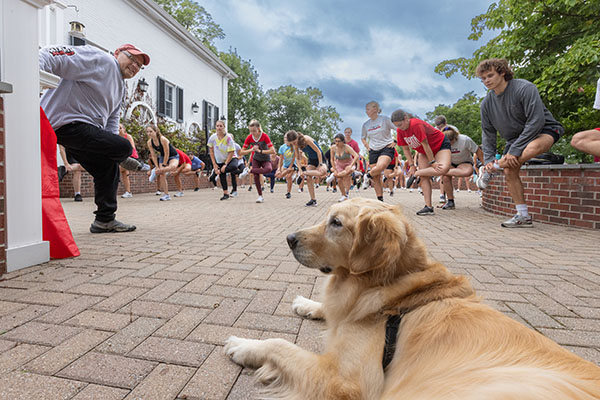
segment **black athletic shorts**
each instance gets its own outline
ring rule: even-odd
[[[369,150],[369,164],[372,165],[377,164],[378,158],[381,156],[388,156],[391,161],[394,157],[395,151],[393,147],[384,147],[384,148],[377,150]]]

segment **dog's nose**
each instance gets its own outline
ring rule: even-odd
[[[293,251],[297,245],[298,241],[297,237],[296,237],[295,233],[294,233],[287,235],[287,242],[289,246]]]

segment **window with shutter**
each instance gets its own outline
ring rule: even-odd
[[[217,121],[220,120],[219,108],[215,106],[215,125]]]

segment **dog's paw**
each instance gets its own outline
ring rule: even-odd
[[[306,298],[302,296],[297,296],[294,300],[292,304],[292,308],[295,313],[300,316],[309,319],[323,319],[322,304]]]
[[[230,336],[226,342],[224,348],[224,352],[236,363],[242,366],[252,368],[258,368],[263,364],[264,358],[263,341],[258,340],[241,338],[234,336]]]

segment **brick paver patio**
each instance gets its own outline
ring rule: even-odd
[[[0,399],[188,399],[251,399],[255,393],[251,373],[230,362],[222,352],[223,341],[231,334],[253,338],[282,337],[310,349],[319,350],[322,323],[302,320],[291,313],[291,303],[297,294],[318,299],[322,275],[299,265],[291,256],[284,237],[296,229],[317,223],[339,196],[318,188],[319,207],[304,208],[309,195],[294,192],[290,201],[283,198],[284,186],[277,185],[275,194],[265,193],[265,204],[255,204],[256,193],[241,189],[239,198],[219,202],[220,191],[186,192],[185,197],[162,203],[153,194],[137,195],[131,199],[120,199],[118,219],[138,225],[134,233],[93,235],[88,232],[95,206],[89,197],[82,203],[62,202],[81,252],[80,258],[54,261],[5,275],[0,283]],[[500,227],[501,218],[480,210],[478,196],[473,193],[457,192],[457,210],[451,211],[436,210],[436,216],[418,217],[413,214],[424,204],[418,192],[399,191],[395,197],[385,196],[389,203],[401,203],[417,227],[431,254],[456,273],[468,275],[479,294],[497,309],[539,331],[587,359],[600,365],[600,232],[539,224],[533,229],[507,230]],[[353,194],[374,198],[373,190]]]

